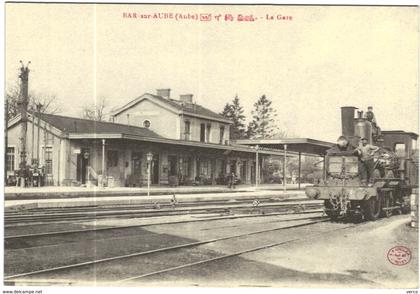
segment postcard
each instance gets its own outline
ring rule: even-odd
[[[405,293],[418,293],[418,236],[419,14],[418,5],[371,5],[191,4],[47,3],[6,2],[5,11],[4,214],[3,293],[28,294],[88,287],[135,289],[147,287],[171,288],[212,287],[230,288],[321,289],[398,289]]]

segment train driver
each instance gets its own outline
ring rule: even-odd
[[[373,174],[374,168],[374,162],[373,157],[376,152],[379,151],[379,147],[369,144],[367,138],[363,137],[365,138],[361,138],[359,145],[356,150],[358,151],[360,159],[360,171],[361,179],[362,183],[371,183],[371,178]]]
[[[349,155],[354,153],[355,150],[353,146],[350,144],[348,139],[344,136],[340,136],[337,140],[337,142],[334,146],[327,150],[327,155],[331,155],[338,154],[342,155],[344,153]]]

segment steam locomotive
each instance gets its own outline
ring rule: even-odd
[[[379,151],[374,154],[374,164],[371,182],[365,182],[361,177],[361,163],[359,157],[353,152],[343,151],[326,153],[324,164],[324,176],[318,185],[305,187],[305,193],[309,198],[323,200],[325,213],[333,220],[344,217],[359,221],[364,220],[375,220],[380,217],[388,217],[395,213],[407,213],[410,209],[410,196],[414,188],[418,188],[418,177],[417,134],[400,130],[392,131],[382,131],[373,123],[363,116],[363,111],[356,111],[357,107],[341,107],[342,133],[353,147],[357,147],[361,138],[367,138],[368,143],[379,147]]]

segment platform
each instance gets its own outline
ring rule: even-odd
[[[147,187],[121,187],[107,188],[93,187],[63,187],[50,186],[46,187],[34,187],[30,188],[10,187],[5,187],[5,200],[54,199],[89,197],[100,197],[111,196],[115,197],[124,196],[147,196]],[[218,193],[228,193],[255,191],[270,191],[272,190],[279,191],[283,190],[283,185],[279,184],[265,184],[258,187],[247,185],[237,185],[233,190],[224,185],[202,186],[181,186],[177,187],[161,186],[152,186],[150,189],[150,195],[154,196],[158,195],[177,194],[195,194]],[[297,184],[287,184],[287,190],[297,190]],[[308,184],[301,184],[302,188]]]
[[[99,196],[101,197],[90,196],[86,197],[82,195],[78,197],[59,199],[55,198],[35,199],[18,199],[10,200],[6,199],[4,205],[6,211],[42,208],[59,208],[72,207],[116,205],[131,205],[163,203],[170,203],[174,194],[177,202],[189,202],[212,201],[218,200],[222,201],[238,199],[278,198],[283,199],[306,199],[304,191],[298,190],[285,192],[274,190],[245,191],[239,189],[235,191],[223,192],[224,191],[202,193],[180,194],[175,193],[147,196],[136,195],[114,196]]]

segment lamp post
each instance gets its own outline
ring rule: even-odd
[[[36,106],[37,114],[38,118],[37,129],[37,156],[36,154],[37,163],[38,167],[39,167],[41,163],[40,160],[40,132],[41,116],[41,112],[43,105],[40,103],[39,102]]]
[[[256,175],[255,175],[256,177],[255,182],[256,188],[258,188],[259,182],[259,172],[260,174],[259,167],[259,153],[258,155],[259,149],[259,145],[257,145],[255,146],[256,154]]]
[[[101,187],[104,187],[105,180],[106,180],[105,163],[105,148],[106,140],[104,139],[102,139],[102,178]]]
[[[150,152],[149,151],[146,155],[147,163],[148,167],[147,172],[148,179],[147,180],[148,189],[147,190],[147,196],[150,196],[150,184],[151,168],[151,163],[153,158],[153,154]]]
[[[284,160],[283,165],[284,163],[283,170],[283,192],[286,192],[287,190],[286,186],[287,176],[287,144],[284,144]]]

